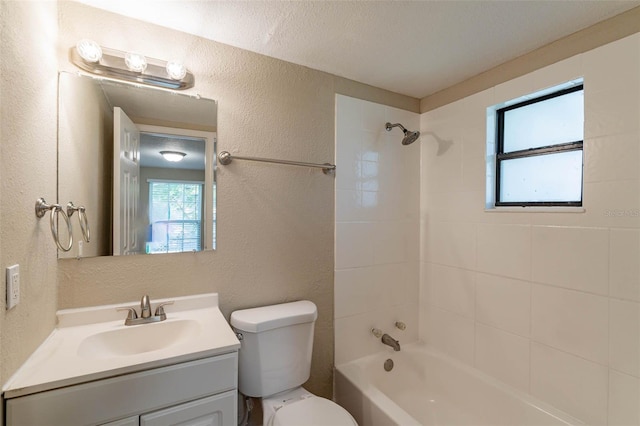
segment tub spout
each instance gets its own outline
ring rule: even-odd
[[[396,351],[400,351],[400,343],[387,334],[384,334],[381,339],[382,343],[391,347]]]

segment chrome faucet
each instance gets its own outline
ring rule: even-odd
[[[165,302],[158,305],[153,316],[151,314],[151,307],[150,300],[148,295],[144,295],[141,300],[140,305],[140,318],[138,315],[134,307],[128,307],[118,308],[117,311],[127,310],[128,314],[125,320],[125,326],[136,325],[158,322],[166,320],[166,314],[164,310],[164,306],[173,304],[173,301]]]
[[[382,337],[381,339],[382,343],[391,347],[396,351],[400,351],[400,345],[399,341],[396,340],[392,338],[392,337],[385,333]]]
[[[148,295],[144,295],[141,300],[140,307],[140,317],[143,318],[147,318],[151,317],[151,309],[149,297]]]

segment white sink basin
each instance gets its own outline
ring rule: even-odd
[[[125,315],[119,308],[139,308],[139,302],[135,301],[124,304],[107,305],[58,311],[58,324],[49,336],[10,379],[3,389],[7,399],[63,387],[204,358],[238,350],[241,344],[218,308],[218,295],[213,293],[185,296],[168,299],[151,300],[152,307],[171,301],[175,302],[165,308],[167,319],[162,322],[125,326]]]
[[[80,344],[78,348],[78,355],[85,358],[98,359],[129,356],[163,349],[183,343],[200,333],[201,329],[199,322],[192,320],[166,320],[161,322],[130,326],[122,326],[116,329],[101,332],[86,337]]]

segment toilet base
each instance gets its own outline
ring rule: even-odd
[[[309,392],[301,386],[300,387],[282,392],[262,399],[263,421],[263,426],[268,426],[273,418],[277,410],[286,405],[308,398],[315,397],[315,395]]]
[[[298,387],[263,399],[262,403],[263,413],[263,426],[325,426],[329,425],[338,426],[358,426],[356,422],[348,412],[333,401],[312,394],[302,387]]]

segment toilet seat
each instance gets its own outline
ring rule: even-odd
[[[314,396],[309,398],[302,399],[293,403],[285,405],[276,411],[275,415],[269,420],[268,426],[357,426],[357,424],[351,415],[343,408],[334,402],[321,397]]]

